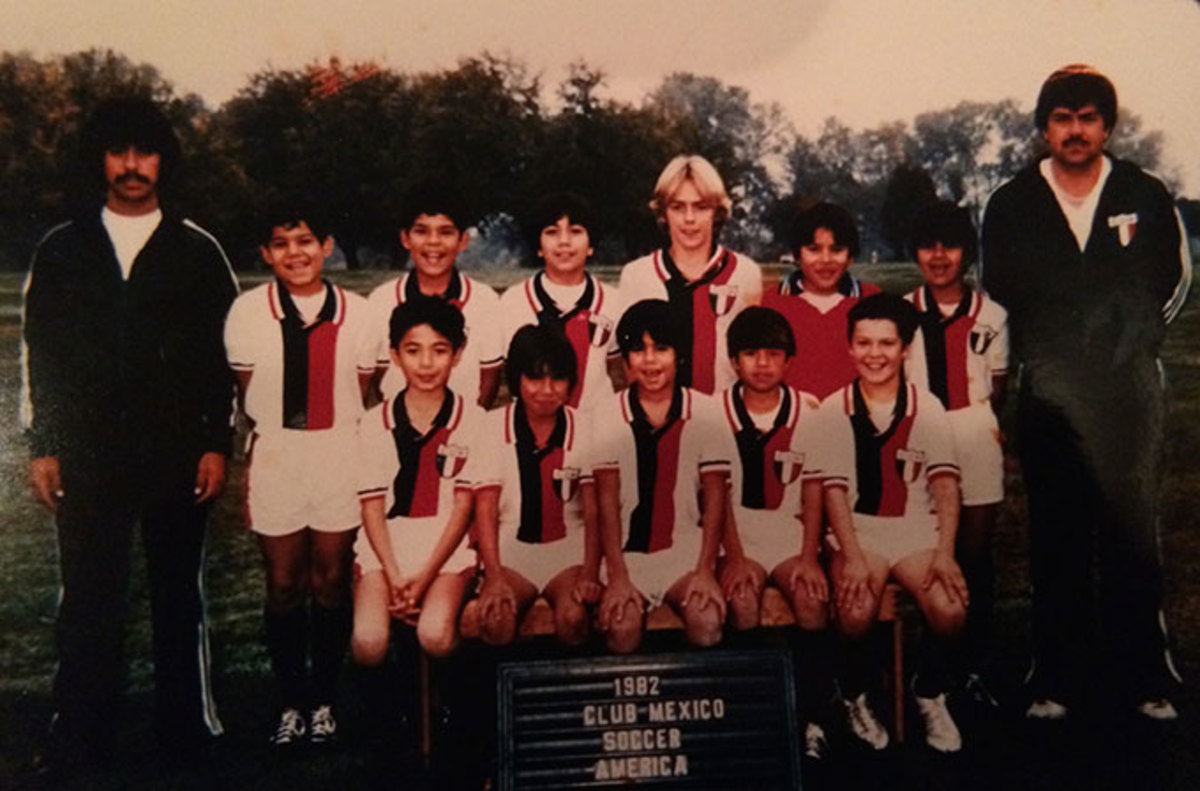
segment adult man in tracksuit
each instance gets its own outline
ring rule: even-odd
[[[1067,66],[1051,75],[1041,88],[1035,119],[1051,154],[1002,186],[989,201],[983,226],[984,288],[1008,310],[1014,350],[1022,368],[1018,406],[1020,453],[1029,499],[1034,631],[1029,718],[1061,719],[1089,688],[1111,689],[1113,700],[1156,720],[1177,717],[1170,698],[1179,680],[1171,661],[1161,607],[1164,592],[1157,529],[1164,413],[1163,382],[1158,355],[1167,324],[1180,309],[1190,280],[1190,259],[1172,199],[1161,182],[1132,165],[1103,152],[1116,119],[1116,93],[1109,79],[1087,66]],[[1093,563],[1099,576],[1099,602],[1092,603]],[[1107,671],[1105,685],[1089,687],[1096,670]],[[1098,622],[1102,637],[1097,644],[1093,628]],[[1101,667],[1087,666],[1097,656]]]
[[[125,99],[100,104],[82,134],[83,167],[103,175],[104,203],[49,231],[37,247],[27,282],[24,331],[32,483],[36,499],[56,515],[63,594],[55,627],[59,666],[54,684],[55,714],[51,758],[73,763],[111,760],[114,734],[120,729],[119,700],[124,664],[121,650],[134,523],[140,523],[148,573],[154,631],[156,730],[161,746],[170,750],[191,748],[222,732],[211,696],[201,577],[207,508],[221,490],[231,439],[232,382],[222,343],[223,319],[238,289],[219,243],[197,226],[159,207],[160,186],[176,174],[180,145],[166,117],[149,101]]]

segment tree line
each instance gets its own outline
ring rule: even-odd
[[[680,72],[669,74],[638,105],[605,97],[605,73],[582,61],[571,64],[565,80],[549,89],[519,60],[487,54],[462,59],[454,69],[408,74],[367,62],[343,63],[335,58],[298,69],[255,72],[233,98],[213,110],[195,94],[178,92],[151,64],[135,63],[117,52],[95,49],[43,60],[24,53],[0,53],[0,268],[22,269],[39,234],[71,211],[81,183],[75,155],[79,125],[98,100],[115,95],[139,95],[161,102],[181,133],[187,154],[184,171],[168,197],[220,237],[238,266],[254,265],[253,216],[277,192],[303,194],[322,201],[331,213],[335,235],[351,266],[395,266],[398,254],[394,224],[398,200],[416,183],[437,181],[461,195],[481,238],[471,257],[482,264],[530,262],[518,218],[543,192],[570,189],[594,201],[602,223],[592,232],[597,261],[618,264],[659,245],[662,239],[647,205],[658,172],[675,153],[696,152],[712,160],[725,179],[736,206],[721,238],[762,261],[786,253],[786,224],[797,203],[827,198],[846,205],[859,219],[865,253],[886,260],[900,257],[913,209],[933,196],[955,200],[980,212],[989,192],[1040,152],[1030,114],[1014,101],[969,102],[856,131],[831,116],[813,139],[797,132],[778,104],[754,102],[746,90],[715,78]],[[1124,111],[1111,148],[1147,169],[1158,168],[1163,133],[1144,129],[1137,115]],[[1190,216],[1196,216],[1197,202],[1183,202]]]

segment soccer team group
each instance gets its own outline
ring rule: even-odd
[[[848,270],[860,248],[854,218],[841,206],[818,202],[796,213],[789,237],[797,268],[766,294],[759,264],[717,242],[732,205],[719,173],[702,156],[680,155],[661,171],[650,204],[669,242],[661,249],[623,266],[616,289],[587,272],[595,215],[586,200],[568,192],[544,197],[523,222],[542,269],[500,294],[455,267],[470,237],[457,197],[426,186],[409,195],[397,226],[412,268],[362,297],[327,280],[321,270],[335,243],[318,207],[280,201],[261,217],[261,255],[275,278],[236,297],[225,285],[224,352],[249,426],[246,516],[266,563],[265,634],[281,700],[275,744],[333,738],[335,684],[347,648],[367,676],[388,661],[392,629],[407,623],[432,657],[455,650],[464,601],[476,595],[481,639],[508,644],[537,596],[548,600],[558,640],[578,646],[597,628],[614,653],[637,650],[650,607],[672,607],[694,645],[716,645],[726,629],[756,628],[765,585],[777,586],[793,610],[808,668],[799,700],[809,754],[822,753],[832,690],[851,733],[876,750],[890,739],[869,703],[872,659],[864,643],[889,579],[910,593],[928,626],[912,688],[931,748],[952,753],[963,745],[945,695],[978,679],[985,662],[992,607],[991,533],[1004,489],[999,410],[1009,368],[1009,312],[963,276],[978,257],[977,235],[968,211],[944,201],[918,211],[909,244],[924,284],[902,298],[858,281]],[[72,483],[53,446],[63,413],[55,398],[99,399],[107,394],[74,392],[55,378],[48,300],[76,309],[46,261],[68,257],[54,231],[39,248],[28,290],[26,332],[33,413],[35,491],[60,514],[60,544],[70,542]],[[134,282],[159,237],[160,216],[143,231],[130,230],[115,203],[135,203],[164,150],[140,136],[104,141],[109,201],[101,220],[129,288],[112,299],[137,300]],[[1052,77],[1038,102],[1052,161],[1069,162],[1087,124],[1112,129],[1093,71],[1067,69]],[[202,502],[219,492],[220,470],[204,470],[214,446],[190,438],[201,459],[193,493]],[[1056,717],[1067,711],[1060,690],[1040,690],[1030,715]],[[1168,708],[1168,686],[1138,693]],[[77,650],[59,617],[59,653]],[[1105,230],[1124,239],[1130,228],[1109,223]],[[55,684],[60,707],[71,675]]]

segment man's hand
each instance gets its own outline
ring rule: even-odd
[[[792,569],[791,577],[788,581],[789,587],[793,590],[803,590],[809,599],[826,603],[829,599],[829,589],[828,580],[824,570],[814,558],[806,554],[801,556],[799,560]]]
[[[44,506],[52,512],[56,512],[60,501],[64,495],[62,487],[60,466],[58,458],[54,456],[47,456],[33,459],[30,464],[30,478],[35,500]]]
[[[940,581],[951,601],[961,602],[964,607],[969,606],[969,594],[965,579],[959,566],[950,553],[935,551],[926,575],[922,583],[922,589],[929,590],[936,581]]]
[[[225,472],[225,458],[222,454],[214,452],[204,453],[199,461],[197,470],[196,485],[194,491],[197,503],[202,503],[216,498],[221,492],[223,488]]]

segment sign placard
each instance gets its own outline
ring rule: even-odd
[[[499,788],[505,791],[530,789],[627,788],[632,785],[666,789],[800,789],[798,740],[790,653],[782,650],[699,652],[501,664],[498,670],[499,732]]]

